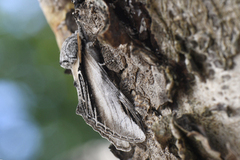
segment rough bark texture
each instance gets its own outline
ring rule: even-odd
[[[111,151],[121,159],[184,159],[210,159],[219,160],[223,159],[230,160],[240,159],[240,68],[240,59],[239,55],[240,47],[240,2],[236,0],[229,1],[225,0],[134,0],[130,1],[110,0],[86,0],[86,2],[75,1],[75,8],[79,10],[82,17],[78,17],[87,29],[91,39],[97,39],[103,55],[110,76],[123,93],[134,103],[136,109],[142,116],[147,138],[143,144],[133,144],[133,150],[128,153],[124,153],[111,146]],[[70,0],[39,0],[43,11],[56,36],[57,41],[60,48],[63,41],[77,29],[71,14],[74,10],[74,6]],[[106,4],[105,8],[99,4]]]

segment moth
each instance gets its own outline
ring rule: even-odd
[[[74,85],[76,87],[78,95],[78,105],[76,111],[77,114],[82,116],[85,121],[89,125],[103,137],[112,142],[117,149],[127,152],[131,150],[131,146],[130,143],[140,143],[145,141],[146,137],[142,129],[141,120],[136,112],[132,103],[126,97],[113,83],[109,78],[107,73],[103,67],[101,60],[101,53],[99,53],[93,42],[90,42],[82,24],[78,21],[78,30],[64,41],[60,54],[60,66],[66,69],[70,69],[73,75]]]

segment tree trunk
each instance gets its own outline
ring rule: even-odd
[[[140,144],[134,144],[131,152],[118,151],[112,145],[110,148],[114,155],[121,159],[187,159],[231,160],[240,159],[240,58],[238,54],[240,50],[240,2],[236,0],[227,1],[213,0],[134,0],[130,1],[112,0],[75,0],[75,5],[69,0],[39,0],[42,9],[50,26],[55,34],[60,49],[64,40],[78,29],[72,14],[76,8],[80,12],[82,21],[91,40],[97,39],[102,54],[107,67],[109,76],[125,95],[133,102],[135,109],[142,117],[147,140]],[[102,3],[108,7],[101,8]]]

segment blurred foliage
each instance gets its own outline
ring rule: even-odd
[[[40,128],[41,133],[43,137],[42,145],[35,158],[39,160],[51,159],[55,159],[56,157],[69,151],[91,139],[101,138],[96,132],[95,132],[85,123],[81,117],[75,114],[75,110],[78,102],[76,89],[73,85],[73,81],[72,76],[64,74],[64,69],[59,66],[59,50],[57,47],[56,41],[52,31],[45,21],[46,24],[37,32],[26,36],[21,37],[20,36],[5,30],[9,30],[1,24],[0,29],[0,80],[4,79],[8,81],[13,81],[17,83],[26,85],[25,90],[31,90],[29,97],[33,102],[28,108],[33,120]],[[35,27],[34,22],[35,17],[33,17],[24,28],[26,30]],[[2,12],[0,12],[0,18],[10,18]],[[43,14],[37,14],[34,16],[41,16],[43,19]]]

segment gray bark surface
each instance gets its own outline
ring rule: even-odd
[[[107,67],[109,75],[113,81],[126,96],[133,102],[135,109],[142,116],[146,137],[146,141],[140,144],[132,144],[133,150],[127,153],[116,150],[113,146],[109,147],[115,156],[121,159],[158,159],[167,160],[184,159],[235,160],[240,159],[240,58],[240,2],[236,0],[227,1],[221,0],[146,0],[124,1],[104,0],[92,0],[93,7],[99,1],[106,3],[108,7],[104,10],[98,10],[96,15],[89,12],[89,5],[81,8],[82,13],[81,20],[86,27],[91,39],[99,40],[100,49]],[[74,6],[70,0],[39,0],[40,4],[45,15],[56,36],[57,41],[60,49],[62,42],[77,28],[73,18],[68,14],[74,11]]]

